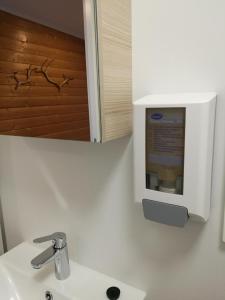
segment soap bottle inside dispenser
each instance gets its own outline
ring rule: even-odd
[[[183,180],[184,158],[185,122],[185,108],[152,108],[146,110],[146,188],[156,190],[167,193],[176,194],[183,194]]]

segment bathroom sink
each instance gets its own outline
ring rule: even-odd
[[[64,281],[60,281],[55,278],[54,269],[53,265],[49,265],[40,270],[36,270],[32,269],[30,262],[36,255],[40,253],[41,249],[27,242],[26,241],[0,257],[0,298],[6,300],[46,300],[45,294],[48,290],[53,296],[53,300],[107,300],[106,291],[109,287],[114,286],[118,287],[122,291],[119,300],[145,300],[145,293],[142,291],[134,288],[112,278],[83,266],[72,261],[70,261],[71,273],[70,277]]]

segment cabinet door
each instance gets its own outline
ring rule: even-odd
[[[89,101],[91,140],[97,142],[105,142],[122,137],[131,133],[132,123],[132,59],[131,36],[131,0],[84,0],[85,39],[86,43],[86,53]]]
[[[0,124],[0,134],[47,138],[68,139],[90,141],[89,112],[87,90],[85,50],[85,44],[81,29],[80,36],[70,35],[2,11],[0,11]],[[31,6],[24,8],[15,1],[5,2],[8,10],[23,15],[23,9],[42,23],[41,8],[46,19],[58,20],[62,11],[54,9],[54,0],[52,7],[50,1],[46,1],[46,6],[38,6],[38,9],[34,9],[38,2]],[[62,1],[62,8],[65,6],[64,14],[68,14],[72,9],[71,18],[76,14],[75,22],[67,25],[83,27],[83,11],[82,0],[75,0],[68,9]],[[65,20],[66,16],[60,16]]]
[[[99,75],[101,107],[101,115],[102,141],[105,142],[117,138],[119,138],[131,133],[132,123],[132,62],[131,27],[131,0],[97,0],[97,11],[98,49]]]

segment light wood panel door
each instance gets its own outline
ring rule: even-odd
[[[125,136],[131,133],[132,123],[132,52],[131,29],[131,0],[97,0],[97,7],[98,53],[99,71],[100,101],[102,136],[102,141],[104,142]]]

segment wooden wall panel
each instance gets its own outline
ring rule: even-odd
[[[85,57],[85,45],[83,40],[27,20],[12,15],[0,10],[0,120],[0,134],[52,138],[82,140],[90,140],[89,117],[87,91],[86,66]],[[51,62],[48,68],[48,74],[51,79],[58,82],[63,81],[63,75],[74,78],[59,91],[57,87],[47,81],[42,73],[32,73],[32,80],[29,84],[20,86],[16,89],[16,81],[13,76],[14,72],[18,72],[18,76],[21,81],[26,79],[26,70],[30,65],[40,68],[43,63],[47,60]]]
[[[104,142],[127,135],[132,132],[132,52],[131,29],[131,0],[97,0],[97,12],[98,34],[99,64],[100,85],[101,107],[102,141]]]

